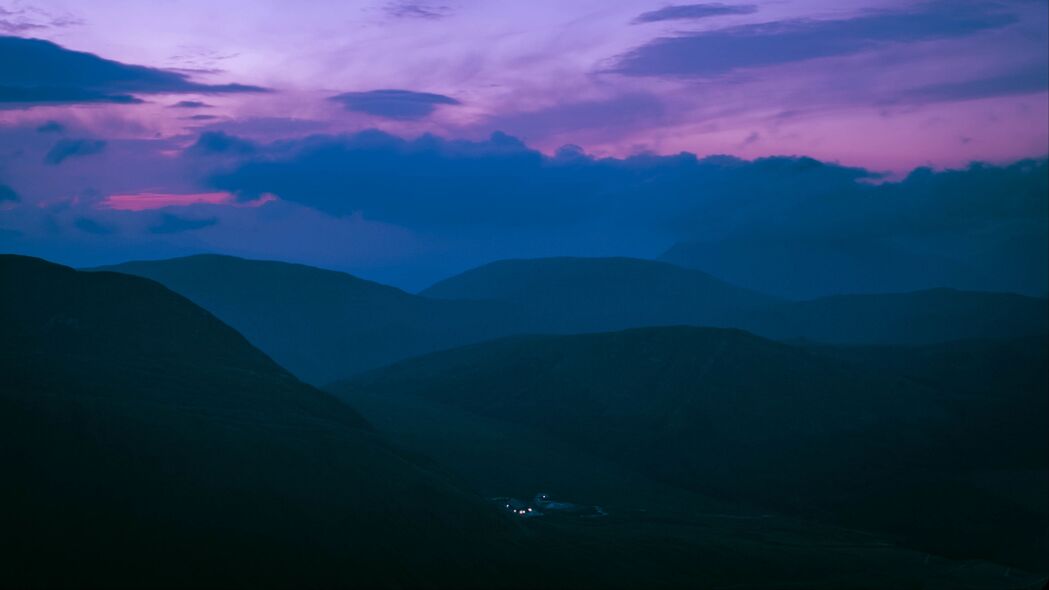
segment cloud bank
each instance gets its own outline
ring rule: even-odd
[[[883,46],[963,37],[1013,24],[1017,18],[985,4],[965,1],[941,2],[919,4],[910,10],[870,12],[851,18],[831,20],[797,19],[744,25],[659,38],[632,50],[621,56],[610,71],[631,76],[661,76],[714,77],[740,70],[780,65],[822,58],[850,55]]]
[[[265,88],[240,84],[205,84],[192,81],[185,74],[156,68],[126,64],[102,58],[93,54],[69,50],[49,41],[6,36],[0,36],[0,61],[6,65],[0,69],[0,107],[25,107],[39,104],[70,103],[102,103],[131,104],[143,102],[135,94],[168,93],[230,93],[267,92]]]

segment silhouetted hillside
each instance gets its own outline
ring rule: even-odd
[[[516,304],[533,320],[532,331],[565,332],[601,331],[655,325],[701,325],[730,326],[737,314],[773,303],[774,299],[751,291],[734,287],[704,273],[660,262],[627,258],[565,258],[506,260],[491,263],[444,280],[423,291],[422,295],[447,299],[490,300]]]
[[[325,383],[415,356],[488,339],[524,333],[578,333],[664,325],[739,327],[773,339],[859,344],[922,344],[965,338],[1017,336],[1049,330],[1045,300],[1008,294],[962,292],[942,289],[914,293],[840,296],[801,302],[784,302],[729,285],[705,274],[659,262],[622,258],[562,258],[499,261],[444,280],[418,295],[337,272],[288,263],[247,260],[225,256],[203,255],[177,259],[126,263],[108,269],[154,279],[215,314],[296,375],[312,383]]]
[[[1047,510],[1029,499],[1047,493],[1049,407],[1045,383],[1031,376],[1047,368],[1045,340],[1020,362],[1003,364],[997,377],[964,388],[966,355],[924,350],[918,357],[942,368],[922,372],[926,361],[903,361],[904,349],[828,352],[783,345],[734,330],[690,328],[651,328],[604,334],[510,338],[413,359],[332,387],[347,399],[386,398],[425,402],[547,433],[563,442],[671,484],[730,501],[741,501],[837,524],[895,535],[907,546],[960,558],[984,558],[1045,572]]]
[[[0,499],[4,585],[97,587],[272,586],[312,587],[350,584],[392,586],[489,586],[504,578],[497,565],[512,557],[513,526],[484,502],[448,483],[443,475],[385,444],[358,414],[328,395],[296,380],[214,316],[152,281],[116,273],[85,273],[23,256],[0,256],[0,371],[0,460],[5,474]]]
[[[910,293],[843,295],[771,306],[751,312],[736,325],[773,339],[804,339],[820,342],[850,344],[926,344],[976,338],[1006,338],[1046,334],[1049,330],[1049,302],[1045,299],[1012,294],[959,291],[948,289],[934,289]]]
[[[303,380],[313,383],[324,383],[408,357],[516,332],[517,321],[498,304],[483,304],[432,300],[343,273],[288,263],[248,260],[225,256],[201,255],[169,260],[130,262],[105,269],[150,278],[197,303],[245,335],[249,340]]]
[[[938,254],[906,243],[845,234],[822,238],[814,236],[757,239],[748,232],[735,239],[683,242],[674,245],[659,257],[662,261],[710,273],[736,285],[792,299],[805,299],[852,293],[908,292],[944,287],[966,290],[985,290],[1039,294],[1045,292],[1045,270],[1037,271],[1039,258],[1045,265],[1044,239],[1025,238],[994,244],[994,238],[986,234],[989,241],[967,251],[951,250],[948,255]],[[1015,255],[1026,250],[1025,256]]]

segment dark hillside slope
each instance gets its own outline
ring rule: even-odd
[[[114,273],[85,273],[26,257],[0,256],[0,372],[0,462],[4,467],[4,484],[0,490],[0,523],[4,586],[139,587],[392,586],[491,586],[497,582],[499,555],[506,556],[515,536],[514,527],[482,501],[449,484],[443,475],[385,445],[356,412],[324,393],[299,382],[212,315],[153,281]]]
[[[959,558],[983,558],[1045,572],[1046,510],[991,490],[1015,475],[1044,491],[1049,451],[1045,389],[988,385],[978,393],[920,380],[883,362],[873,365],[769,341],[740,331],[696,328],[652,328],[601,334],[510,338],[413,359],[332,387],[343,394],[423,399],[482,416],[544,431],[563,441],[671,484],[732,501],[740,500],[829,522],[896,535],[908,546]],[[1019,370],[1047,369],[1044,347]],[[1002,375],[1003,381],[1031,382],[1028,378]]]
[[[129,262],[104,269],[153,279],[218,316],[294,374],[311,383],[320,384],[416,355],[516,332],[513,328],[503,327],[514,318],[499,305],[432,300],[343,273],[281,262],[247,260],[228,256],[200,255],[168,260]]]
[[[735,287],[704,273],[661,262],[629,258],[562,258],[503,260],[485,265],[444,280],[423,291],[423,295],[444,299],[496,301],[513,304],[524,311],[532,320],[531,331],[562,332],[603,331],[655,325],[732,325],[734,317],[741,312],[770,304],[776,300],[754,292]]]
[[[749,314],[737,325],[770,338],[783,339],[804,339],[821,342],[845,344],[929,344],[975,338],[1007,338],[1045,335],[1049,330],[1049,300],[1007,293],[959,291],[948,288],[904,293],[842,295],[765,307]]]

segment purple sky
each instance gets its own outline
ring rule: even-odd
[[[310,1],[289,9],[286,2],[261,0],[181,1],[54,1],[5,3],[1,31],[40,38],[125,63],[189,70],[198,81],[254,84],[278,90],[272,94],[195,97],[215,108],[167,111],[168,97],[155,95],[147,105],[106,109],[66,107],[3,113],[4,122],[70,116],[105,135],[143,137],[191,132],[204,124],[256,118],[295,118],[332,132],[377,127],[406,135],[429,131],[449,136],[480,138],[497,129],[546,151],[571,142],[593,153],[621,155],[639,151],[726,153],[749,157],[778,154],[801,154],[852,165],[901,171],[921,165],[956,166],[975,160],[1003,161],[1045,153],[1047,136],[1045,80],[1010,85],[1001,78],[1044,75],[1047,13],[1045,1],[947,2],[817,0],[730,2],[728,13],[669,11],[659,20],[663,2],[587,0],[388,2]],[[419,119],[392,119],[349,109],[329,96],[378,89],[399,89],[440,94],[457,100]],[[693,51],[680,41],[728,31]],[[254,133],[283,135],[295,129],[276,125]],[[195,114],[220,118],[203,121],[186,118]]]
[[[310,147],[294,143],[314,133],[337,137],[375,128],[406,139],[428,133],[490,149],[489,135],[501,131],[548,156],[570,143],[594,158],[689,152],[701,157],[723,153],[745,159],[796,154],[903,178],[915,167],[960,168],[975,160],[999,164],[1046,156],[1049,139],[1048,4],[1044,0],[948,1],[779,0],[688,4],[625,0],[437,1],[314,1],[291,4],[277,0],[36,1],[0,0],[0,35],[52,41],[57,58],[46,48],[9,45],[26,67],[0,80],[0,225],[15,249],[45,253],[87,247],[91,260],[212,250],[301,260],[385,276],[380,269],[416,264],[432,269],[402,281],[411,286],[476,259],[460,253],[483,246],[511,256],[521,249],[408,222],[367,209],[338,208],[277,193],[247,203],[240,184],[220,191],[210,179],[216,169],[256,156],[275,159]],[[608,236],[598,223],[576,240],[562,236],[527,252],[656,254],[677,238],[653,226],[621,228],[632,237]],[[234,145],[211,150],[208,161],[193,157],[191,147],[208,131],[222,131]],[[115,67],[73,65],[66,52],[93,53]],[[133,217],[163,206],[168,217]],[[154,229],[133,237],[130,227]],[[446,254],[456,262],[437,263]]]

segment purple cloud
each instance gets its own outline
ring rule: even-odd
[[[167,213],[161,214],[160,222],[147,228],[149,232],[155,234],[171,234],[197,230],[216,225],[219,221],[217,217],[212,217],[199,219],[189,218]]]
[[[833,20],[788,20],[731,27],[656,39],[621,56],[610,71],[632,76],[716,77],[736,70],[780,65],[820,58],[849,55],[885,45],[964,37],[983,31],[1000,28],[1016,22],[1016,18],[991,8],[969,2],[932,2],[907,11],[866,13],[854,18]]]
[[[757,6],[752,4],[728,5],[721,3],[699,3],[701,4],[672,5],[643,13],[634,19],[635,24],[647,23],[674,20],[689,20],[715,17],[719,16],[752,14],[758,11]]]
[[[201,101],[189,100],[181,100],[169,106],[172,108],[194,109],[205,108],[210,108],[212,105],[206,103]]]
[[[81,231],[87,233],[101,236],[114,234],[116,230],[113,227],[106,225],[87,217],[77,217],[74,222],[74,226]]]
[[[910,103],[931,102],[944,102],[1023,94],[1045,91],[1049,86],[1049,65],[1043,62],[1028,68],[991,76],[963,81],[922,86],[903,93],[900,100]]]
[[[62,139],[55,143],[53,147],[46,154],[44,159],[45,163],[52,165],[57,165],[71,157],[86,156],[100,153],[106,148],[107,142],[103,140],[85,139]]]
[[[450,15],[451,11],[450,7],[441,5],[434,5],[414,0],[400,0],[402,1],[391,2],[385,5],[384,9],[386,13],[395,18],[411,18],[435,20],[443,18]]]
[[[529,140],[569,133],[596,131],[618,134],[628,129],[643,128],[664,118],[665,110],[661,102],[652,95],[636,93],[598,100],[560,103],[546,108],[533,111],[496,115],[485,121],[484,126],[493,130],[500,130]]]
[[[37,104],[56,103],[104,102],[122,104],[143,102],[133,94],[168,93],[227,93],[268,92],[265,88],[240,84],[205,84],[194,82],[185,75],[171,71],[117,62],[88,53],[69,50],[48,41],[15,37],[0,36],[0,61],[7,65],[0,70],[0,103],[26,107]]]
[[[390,119],[405,120],[418,120],[428,116],[440,105],[457,105],[461,104],[458,100],[441,94],[394,89],[383,89],[360,92],[347,92],[334,96],[329,99],[340,103],[349,111],[364,113]]]
[[[35,129],[39,133],[63,133],[66,129],[62,123],[54,120],[50,120],[40,125]]]
[[[12,188],[5,184],[0,183],[0,203],[7,202],[12,202],[16,203],[20,201],[20,197]]]

